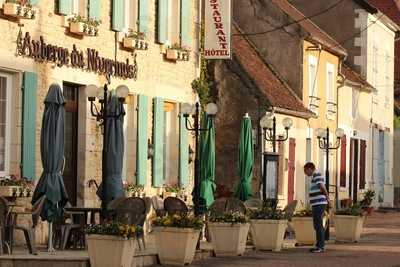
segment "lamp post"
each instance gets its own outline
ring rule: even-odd
[[[285,135],[279,135],[284,137],[277,137],[276,130],[277,125],[276,121],[276,117],[271,113],[267,113],[260,121],[260,125],[264,132],[263,138],[267,141],[272,142],[273,153],[264,152],[263,169],[263,200],[266,201],[267,199],[267,174],[268,174],[267,170],[268,162],[274,162],[275,170],[274,172],[276,177],[273,177],[276,182],[275,185],[275,195],[271,200],[274,202],[272,203],[275,207],[277,205],[278,191],[277,193],[278,188],[277,184],[278,180],[278,159],[279,155],[276,152],[276,142],[285,142],[288,138],[288,134],[289,130],[293,124],[292,118],[287,117],[283,119],[282,124],[285,130]]]
[[[181,112],[185,119],[185,126],[187,130],[193,132],[195,137],[195,163],[194,186],[193,193],[194,211],[196,216],[201,215],[204,210],[204,203],[200,203],[200,177],[199,144],[199,138],[200,132],[211,130],[206,128],[205,129],[200,127],[200,104],[196,103],[195,105],[185,104],[182,105]],[[209,103],[206,107],[206,113],[213,118],[218,111],[218,106],[214,103]],[[193,126],[190,122],[189,119],[190,115],[194,121]]]
[[[103,220],[107,218],[107,203],[105,199],[107,195],[106,177],[107,173],[106,171],[107,161],[107,147],[106,143],[107,137],[107,122],[109,118],[118,118],[125,115],[123,111],[123,105],[125,102],[125,98],[128,96],[129,90],[125,85],[119,85],[116,89],[116,94],[119,99],[120,107],[120,113],[116,114],[108,114],[107,108],[109,100],[108,99],[109,93],[108,86],[109,82],[104,85],[104,88],[100,88],[95,85],[90,85],[86,86],[86,93],[91,105],[90,109],[91,113],[96,119],[103,127],[103,136],[102,159],[102,193],[101,191],[102,199],[101,206],[102,212],[101,212]],[[101,105],[99,110],[95,103],[97,97],[98,103]]]
[[[335,133],[336,137],[336,141],[334,145],[330,144],[330,134],[329,127],[325,128],[327,129],[318,128],[316,131],[319,147],[320,149],[325,150],[326,156],[325,161],[326,159],[325,177],[326,181],[325,186],[328,193],[329,194],[330,187],[329,162],[329,151],[332,150],[337,150],[340,146],[341,137],[344,135],[344,130],[340,128],[337,128]],[[327,228],[325,234],[325,240],[329,240],[330,235],[329,230],[329,219],[327,223]],[[329,210],[329,206],[328,204],[328,208]]]

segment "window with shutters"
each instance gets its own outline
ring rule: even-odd
[[[175,185],[179,183],[178,177],[179,177],[178,170],[179,172],[179,136],[178,113],[177,104],[175,103],[165,101],[164,104],[164,151],[164,180],[166,185]]]
[[[133,32],[137,32],[138,30],[138,23],[139,13],[138,4],[138,0],[124,0],[124,11],[123,15],[124,17],[123,21],[124,25],[123,27],[126,32],[132,31]]]
[[[180,25],[181,11],[180,0],[171,0],[169,1],[168,12],[168,36],[169,44],[172,45],[178,44],[180,47]]]
[[[388,51],[385,51],[385,82],[384,86],[385,90],[385,106],[386,108],[390,108],[390,101],[392,92],[391,88],[393,88],[393,81],[391,81],[391,72],[392,74],[391,67],[391,59]]]
[[[6,74],[0,73],[0,177],[7,175],[9,170],[10,142],[10,126],[11,120],[10,122],[11,110],[11,89],[12,85],[10,76]]]
[[[309,80],[309,106],[310,110],[317,114],[318,114],[319,102],[317,84],[317,74],[318,62],[317,58],[313,56],[309,56],[308,61],[308,68],[309,76],[308,74]]]
[[[72,14],[74,15],[78,15],[82,17],[87,17],[88,15],[88,8],[89,10],[88,1],[90,0],[72,0],[71,3],[72,7],[71,5]]]
[[[377,88],[378,82],[378,47],[376,43],[374,43],[372,49],[372,84],[374,88],[379,89]],[[377,94],[377,90],[375,90],[374,93]]]
[[[334,96],[335,90],[335,78],[334,73],[335,75],[334,65],[330,63],[327,63],[326,68],[326,92],[327,116],[328,119],[334,119],[334,116],[336,112],[336,105]]]

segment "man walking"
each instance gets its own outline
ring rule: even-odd
[[[310,183],[309,196],[310,205],[312,209],[314,229],[315,229],[317,242],[316,247],[310,250],[310,252],[315,253],[319,253],[324,252],[325,242],[325,230],[323,224],[323,220],[324,214],[329,202],[329,195],[325,186],[325,178],[318,172],[316,170],[315,163],[309,162],[304,165],[304,173],[308,176],[312,178]]]

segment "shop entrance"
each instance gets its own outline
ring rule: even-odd
[[[76,205],[77,199],[77,152],[78,130],[78,100],[79,86],[74,84],[68,83],[63,83],[63,92],[66,103],[65,106],[65,153],[64,151],[65,159],[65,164],[63,176],[65,185],[69,198],[69,200],[72,205]]]

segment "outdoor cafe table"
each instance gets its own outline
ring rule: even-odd
[[[83,214],[84,216],[84,221],[86,225],[87,223],[87,219],[89,216],[89,212],[90,214],[90,224],[94,224],[95,222],[95,214],[98,213],[100,214],[102,209],[98,207],[83,207],[77,206],[75,207],[66,207],[65,210],[72,215],[79,215]]]

